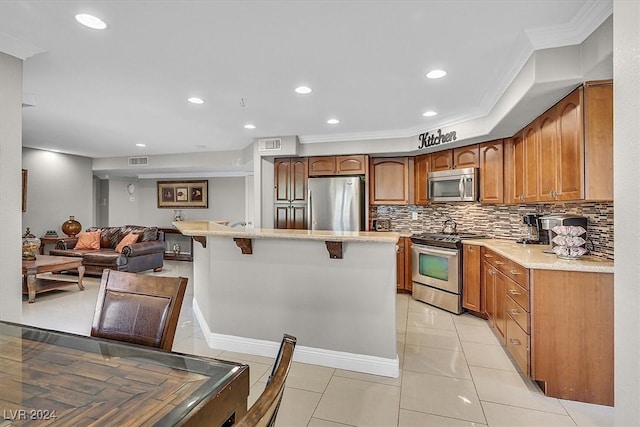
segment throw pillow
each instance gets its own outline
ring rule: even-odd
[[[118,244],[115,249],[116,252],[121,253],[124,247],[133,243],[137,242],[139,235],[135,233],[130,233],[123,237],[122,239]]]
[[[78,240],[74,249],[77,250],[100,250],[100,239],[101,231],[95,231],[93,232],[86,232],[78,234]]]

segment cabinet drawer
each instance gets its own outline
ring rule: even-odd
[[[516,362],[519,368],[525,375],[529,376],[530,353],[529,349],[530,345],[530,338],[510,316],[507,316],[506,335],[506,342],[508,351]]]
[[[510,298],[506,296],[505,301],[505,309],[508,316],[506,317],[510,317],[527,333],[529,333],[529,314],[521,307]]]
[[[520,286],[512,280],[507,280],[506,289],[507,295],[511,298],[527,312],[530,312],[529,299],[529,292]]]
[[[516,282],[525,289],[529,290],[529,271],[525,268],[518,264],[512,261],[507,259],[503,267],[503,273]]]
[[[485,249],[483,253],[483,259],[494,267],[498,270],[504,272],[503,270],[506,264],[506,259],[500,255],[490,250]]]

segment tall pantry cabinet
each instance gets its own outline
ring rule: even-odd
[[[308,158],[280,158],[274,160],[274,208],[275,228],[282,229],[306,229],[307,205]]]

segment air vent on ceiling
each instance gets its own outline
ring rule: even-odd
[[[142,157],[129,157],[128,160],[128,166],[147,166],[148,164],[148,157],[144,156]]]
[[[281,150],[282,146],[282,140],[279,138],[271,138],[267,139],[258,139],[258,151],[262,152],[267,151],[276,151]]]

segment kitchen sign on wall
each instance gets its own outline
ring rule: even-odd
[[[423,133],[418,136],[419,142],[418,149],[422,149],[430,147],[439,145],[457,140],[456,131],[453,131],[443,134],[440,128],[436,132],[432,133],[427,132]]]

